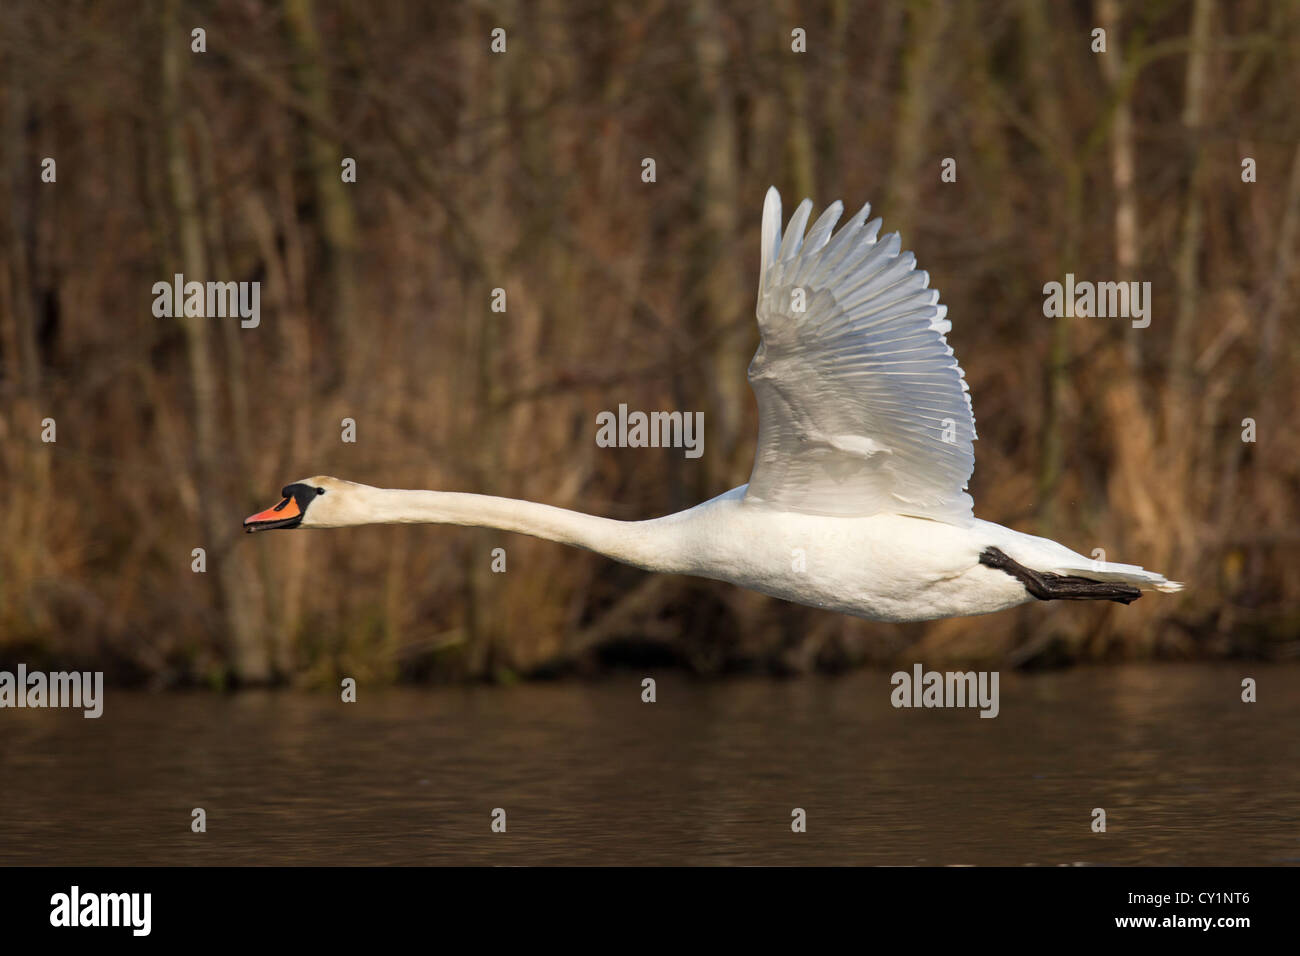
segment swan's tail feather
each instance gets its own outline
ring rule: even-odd
[[[1137,566],[1088,561],[1077,554],[1073,560],[1053,564],[1050,569],[1036,570],[1019,563],[996,547],[988,547],[980,555],[980,564],[1005,572],[1020,581],[1032,596],[1041,600],[1109,600],[1127,604],[1139,598],[1144,590],[1174,592],[1182,589],[1182,583],[1169,581],[1159,574],[1147,571]]]
[[[1184,586],[1183,582],[1169,580],[1159,573],[1146,570],[1138,566],[1104,562],[1078,562],[1080,563],[1051,569],[1058,573],[1074,575],[1098,581],[1126,583],[1136,586],[1141,590],[1152,590],[1164,593],[1173,593],[1183,590]]]

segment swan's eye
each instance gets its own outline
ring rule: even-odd
[[[322,487],[319,487],[316,489],[317,495],[322,495],[326,493],[326,489]]]

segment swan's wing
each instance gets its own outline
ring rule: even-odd
[[[757,315],[762,341],[747,373],[759,405],[758,447],[745,499],[789,510],[832,515],[910,514],[963,523],[971,518],[971,500],[964,490],[974,467],[974,419],[965,378],[943,334],[951,327],[925,272],[916,269],[914,255],[901,252],[897,233],[877,239],[880,219],[866,223],[867,205],[831,236],[843,206],[836,201],[804,235],[812,204],[806,199],[796,210],[782,239],[780,194],[768,190],[762,222],[762,257]]]

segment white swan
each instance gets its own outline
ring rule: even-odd
[[[1035,599],[1104,599],[1130,603],[1145,590],[1178,591],[1183,585],[1136,566],[1094,561],[1057,543],[974,518],[966,486],[973,469],[974,420],[964,376],[946,341],[946,311],[911,253],[901,253],[898,234],[877,238],[881,220],[866,221],[866,205],[833,235],[843,205],[836,201],[804,235],[812,202],[801,203],[782,238],[780,195],[770,188],[765,201],[757,314],[762,341],[747,373],[759,405],[758,447],[750,482],[686,511],[648,521],[617,521],[525,501],[461,493],[383,489],[322,476],[286,485],[279,505],[245,519],[246,530],[340,527],[378,523],[432,523],[489,527],[575,545],[650,571],[685,573],[729,582],[780,598],[875,620],[900,622],[995,612]]]

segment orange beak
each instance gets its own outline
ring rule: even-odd
[[[278,505],[248,517],[243,522],[246,531],[251,532],[283,527],[292,527],[297,525],[301,519],[301,512],[295,499],[291,497],[286,497]]]

